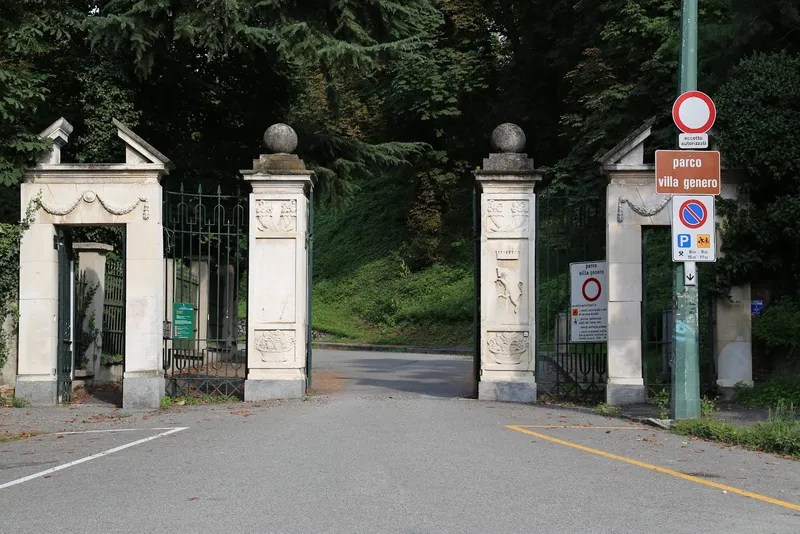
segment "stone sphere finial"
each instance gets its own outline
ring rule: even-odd
[[[526,138],[524,131],[518,126],[512,123],[503,123],[496,127],[491,136],[491,143],[493,150],[503,153],[521,153],[525,150]]]
[[[278,123],[269,127],[264,134],[264,143],[267,149],[270,154],[291,154],[296,150],[298,142],[297,134],[291,126],[283,123]]]

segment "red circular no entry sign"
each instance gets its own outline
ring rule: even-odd
[[[582,294],[585,299],[589,302],[594,302],[598,300],[601,295],[602,291],[602,287],[598,279],[592,277],[585,280],[582,286]]]
[[[707,95],[699,91],[688,91],[679,96],[676,100],[673,106],[672,113],[673,119],[677,127],[683,132],[689,134],[700,134],[707,133],[711,128],[715,122],[716,116],[716,108],[711,98]]]

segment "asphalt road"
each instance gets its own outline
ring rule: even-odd
[[[795,533],[800,532],[800,463],[768,455],[736,450],[578,411],[548,407],[478,402],[460,397],[470,391],[470,360],[447,356],[317,352],[315,382],[318,392],[304,401],[181,407],[154,414],[124,414],[95,406],[41,410],[0,410],[0,430],[47,432],[24,440],[0,443],[0,533],[55,532],[452,533],[578,532],[585,533]],[[89,460],[40,476],[36,474],[85,458]],[[59,430],[103,432],[54,434]]]

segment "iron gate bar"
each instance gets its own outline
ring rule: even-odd
[[[474,278],[473,276],[474,306],[473,331],[474,337],[473,372],[473,395],[476,399],[479,394],[479,384],[481,376],[481,346],[482,342],[481,333],[481,224],[481,193],[477,185],[473,189],[473,252]]]
[[[313,317],[312,307],[313,301],[312,295],[313,291],[313,252],[314,230],[314,187],[312,182],[309,187],[308,200],[308,217],[307,240],[306,244],[307,248],[307,344],[306,367],[306,389],[308,390],[312,387],[313,331],[312,317]]]
[[[196,193],[187,193],[182,184],[179,192],[164,191],[165,264],[165,315],[164,368],[167,381],[167,394],[171,396],[242,396],[247,371],[246,346],[239,347],[239,290],[246,268],[248,198],[238,192],[234,195],[223,195],[219,185],[215,194],[204,194],[200,184]],[[180,318],[190,323],[178,330],[173,312],[179,309],[188,313]]]
[[[58,315],[57,378],[57,402],[62,403],[68,403],[72,401],[73,349],[73,326],[74,316],[73,303],[75,287],[72,260],[73,260],[71,230],[63,228],[57,228],[56,247],[58,254]]]

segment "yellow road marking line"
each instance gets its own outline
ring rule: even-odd
[[[542,439],[580,450],[620,461],[680,478],[754,499],[773,504],[794,510],[800,511],[800,505],[795,504],[725,485],[713,482],[697,477],[689,475],[629,458],[613,454],[549,436],[528,430],[520,426],[511,425],[507,425],[507,428]]]
[[[604,426],[582,425],[517,425],[518,427],[523,428],[555,429],[591,429],[634,430],[650,430],[650,427],[622,426]]]

